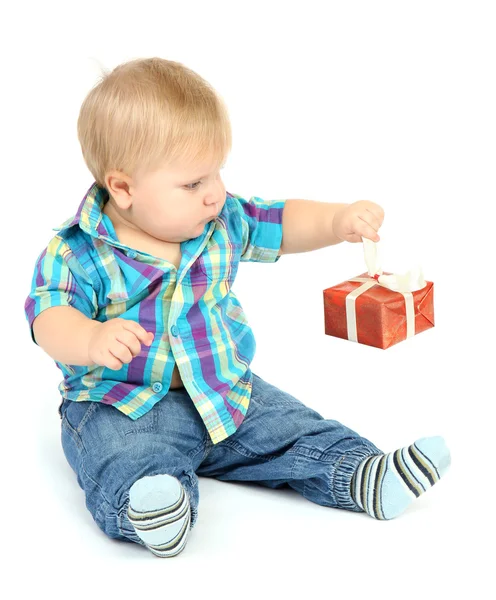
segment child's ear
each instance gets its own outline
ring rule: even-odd
[[[132,196],[131,191],[132,179],[120,171],[113,170],[106,174],[105,178],[105,182],[107,189],[114,200],[118,207],[124,210],[128,209],[132,203]]]

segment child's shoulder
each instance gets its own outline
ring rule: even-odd
[[[224,210],[228,212],[232,212],[236,210],[240,200],[243,199],[239,195],[226,191],[226,201],[224,206]]]
[[[226,191],[226,201],[222,212],[225,212],[228,216],[235,217],[241,215],[247,211],[249,211],[250,200],[241,195]]]
[[[38,260],[49,260],[59,262],[59,264],[66,263],[72,263],[75,259],[79,260],[83,257],[90,258],[94,251],[94,246],[90,236],[83,231],[78,225],[78,217],[72,216],[56,227],[52,228],[51,236],[49,236],[46,245],[39,254]]]

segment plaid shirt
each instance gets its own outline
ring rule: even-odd
[[[102,322],[117,317],[136,321],[155,335],[151,347],[142,345],[141,353],[117,371],[101,366],[76,366],[55,362],[65,376],[59,387],[62,398],[74,401],[96,401],[111,405],[135,421],[150,410],[168,393],[174,365],[178,367],[183,383],[215,444],[232,435],[243,421],[250,401],[252,382],[250,366],[256,347],[254,336],[232,287],[240,261],[277,262],[282,240],[282,219],[284,200],[266,201],[254,196],[249,201],[228,192],[222,211],[213,222],[207,223],[201,236],[181,243],[182,258],[179,270],[167,261],[133,249],[119,242],[111,221],[102,211],[109,193],[95,183],[87,192],[75,216],[53,230],[58,232],[38,258],[33,275],[31,291],[24,306],[34,342],[33,320],[44,310],[56,306],[71,306],[90,318]]]

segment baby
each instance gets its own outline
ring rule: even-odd
[[[340,204],[300,200],[246,200],[225,190],[220,171],[231,149],[231,128],[224,102],[204,79],[177,62],[154,58],[127,62],[105,74],[83,101],[78,121],[78,136],[86,164],[95,181],[84,196],[75,216],[64,222],[37,260],[25,309],[33,340],[54,359],[65,377],[59,386],[63,451],[85,494],[87,506],[99,527],[109,537],[139,543],[161,558],[180,554],[198,517],[198,475],[226,481],[248,481],[273,488],[290,487],[319,505],[367,513],[375,519],[392,519],[441,478],[450,465],[450,454],[442,437],[426,437],[388,454],[338,421],[328,420],[287,393],[266,382],[249,369],[255,353],[255,339],[239,301],[232,289],[240,261],[277,262],[282,254],[310,251],[344,241],[360,243],[362,236],[377,241],[384,214],[380,206],[370,201]]]

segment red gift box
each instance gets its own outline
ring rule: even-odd
[[[386,349],[395,344],[434,326],[433,283],[425,281],[426,287],[413,292],[395,292],[380,284],[376,280],[365,273],[357,277],[363,281],[350,280],[324,290],[325,334],[345,339],[350,339],[359,343]]]

